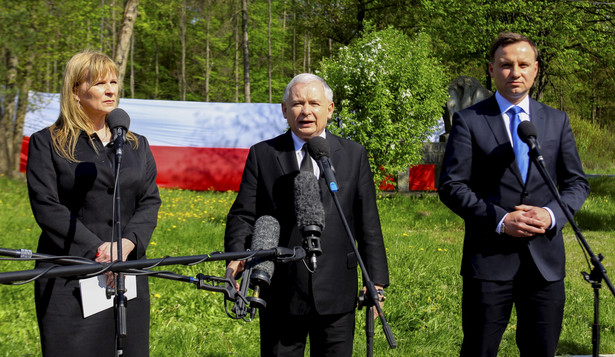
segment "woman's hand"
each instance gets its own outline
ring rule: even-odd
[[[101,263],[111,263],[111,242],[105,242],[99,246],[97,250],[95,261]],[[122,238],[122,261],[125,261],[130,253],[132,252],[136,245],[126,238]],[[116,241],[113,245],[113,256],[114,260],[118,260],[117,243]]]
[[[110,242],[105,242],[99,246],[97,250],[95,261],[101,263],[111,263],[111,246],[112,246]],[[122,238],[122,261],[125,261],[130,253],[134,249],[135,245],[129,240],[125,238]],[[104,274],[107,275],[107,285],[114,287],[114,276],[112,272],[108,272]],[[118,260],[117,243],[116,241],[113,245],[113,256],[116,261]]]

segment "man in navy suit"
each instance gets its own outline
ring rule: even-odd
[[[489,69],[497,90],[495,95],[454,115],[453,124],[444,157],[439,190],[440,199],[466,222],[461,273],[463,277],[462,317],[464,337],[460,356],[496,356],[501,339],[508,323],[513,305],[517,312],[517,344],[521,356],[554,356],[561,329],[565,297],[564,289],[565,257],[562,229],[567,219],[533,162],[528,159],[527,145],[518,139],[516,127],[520,120],[529,120],[535,125],[547,170],[557,186],[563,202],[573,214],[580,209],[590,190],[581,165],[567,114],[530,99],[528,95],[538,71],[538,53],[535,45],[525,36],[513,33],[502,33],[491,47]]]
[[[376,203],[375,188],[365,148],[357,143],[336,136],[325,130],[327,122],[332,116],[334,107],[332,89],[319,77],[312,74],[299,74],[287,85],[282,102],[282,112],[291,129],[280,136],[254,145],[249,152],[238,195],[228,214],[225,238],[225,251],[245,251],[250,246],[255,220],[264,215],[274,216],[280,224],[280,246],[288,247],[301,246],[303,238],[297,227],[293,194],[294,179],[298,174],[304,158],[312,163],[311,171],[318,177],[322,176],[317,163],[301,150],[305,143],[316,136],[324,137],[330,146],[330,160],[335,168],[339,189],[337,196],[368,272],[379,293],[389,284],[387,263]],[[321,234],[322,253],[318,258],[317,270],[313,271],[303,262],[276,264],[270,287],[261,297],[267,302],[267,307],[260,310],[261,356],[303,356],[308,334],[310,339],[310,352],[312,356],[352,356],[355,312],[358,291],[357,258],[324,179],[319,178],[320,195],[325,213],[325,227]],[[244,261],[233,261],[228,264],[227,276],[234,276],[243,269]]]

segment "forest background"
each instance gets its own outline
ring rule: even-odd
[[[375,30],[393,29],[428,47],[437,67],[448,82],[461,75],[476,77],[487,89],[493,89],[487,70],[487,52],[490,44],[500,31],[523,32],[536,42],[541,54],[539,75],[530,95],[595,127],[609,130],[615,123],[614,85],[615,51],[615,2],[562,0],[558,1],[389,0],[167,0],[163,2],[150,0],[4,0],[0,5],[0,173],[15,176],[29,90],[58,93],[65,63],[74,54],[85,49],[100,50],[116,60],[120,66],[123,85],[122,96],[130,98],[223,102],[280,102],[284,87],[295,74],[303,72],[319,72],[325,63],[336,58],[344,47],[361,40],[366,27]],[[373,140],[384,140],[385,134]]]

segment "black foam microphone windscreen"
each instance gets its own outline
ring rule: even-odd
[[[307,147],[309,155],[317,161],[322,157],[330,157],[330,148],[328,142],[323,137],[317,136],[312,138],[307,142],[308,146]]]
[[[330,160],[330,150],[329,143],[322,137],[319,136],[312,138],[307,142],[309,155],[318,163],[321,173],[324,177],[327,184],[332,193],[337,192],[338,188],[333,167]]]
[[[130,118],[128,114],[123,109],[119,108],[114,108],[109,114],[107,118],[107,124],[111,131],[113,135],[112,140],[113,141],[120,135],[124,136],[128,130],[130,125]]]
[[[517,130],[519,137],[523,142],[528,143],[529,138],[532,137],[535,139],[537,138],[537,130],[533,123],[529,121],[522,121],[519,125]]]
[[[303,171],[296,176],[294,184],[295,211],[298,228],[303,232],[307,228],[317,226],[320,228],[319,232],[323,231],[325,224],[325,212],[321,202],[320,191],[317,179],[312,173]]]
[[[128,114],[123,109],[119,108],[114,108],[109,114],[107,120],[107,124],[111,130],[120,127],[127,131],[130,125],[130,118]]]
[[[274,217],[267,215],[258,218],[255,223],[253,237],[252,235],[251,249],[252,251],[277,248],[279,244],[280,228],[279,222]],[[268,285],[270,283],[270,279],[274,271],[274,262],[270,260],[263,260],[254,266],[254,271],[251,278],[261,280]],[[266,276],[262,274],[257,274],[256,270],[266,274]]]

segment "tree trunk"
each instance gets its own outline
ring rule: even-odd
[[[12,136],[14,129],[14,123],[16,112],[16,103],[17,91],[16,84],[18,72],[19,58],[12,52],[8,50],[8,66],[6,74],[6,80],[4,100],[4,109],[3,114],[0,120],[0,174],[9,176],[13,175],[12,155],[14,142]]]
[[[285,55],[286,33],[286,18],[287,14],[286,7],[286,2],[284,2],[283,18],[282,31],[282,37],[281,56],[281,60],[280,73],[282,78],[286,77],[285,76],[285,72],[284,70],[285,68],[284,63],[285,59]]]
[[[234,62],[235,84],[235,102],[238,103],[239,101],[239,40],[240,42],[239,35],[239,27],[238,20],[236,20],[235,33],[235,57]]]
[[[272,103],[272,60],[271,37],[271,25],[272,21],[271,6],[271,0],[268,0],[268,11],[269,15],[268,26],[268,85],[269,103]]]
[[[160,76],[159,69],[159,50],[157,40],[155,40],[155,82],[154,95],[154,99],[158,99],[159,93],[159,80]]]
[[[248,13],[247,0],[242,0],[242,19],[243,41],[244,67],[244,100],[247,104],[251,102],[250,97],[250,88],[249,65],[248,26]]]
[[[45,81],[45,92],[50,93],[51,71],[51,63],[49,57],[50,59],[50,53],[51,52],[47,51],[46,56],[46,62]]]
[[[185,0],[182,0],[182,7],[180,13],[180,32],[181,54],[180,82],[180,100],[185,101],[186,99],[186,77],[185,70],[186,48],[186,4]]]
[[[304,33],[304,37],[303,66],[303,71],[309,73],[311,72],[311,37],[309,32]]]
[[[205,10],[206,10],[206,56],[205,91],[205,101],[208,102],[210,101],[210,89],[209,87],[211,71],[210,60],[210,7],[208,2]]]
[[[130,50],[130,42],[132,35],[133,37],[134,26],[138,13],[138,8],[139,0],[127,0],[124,11],[124,14],[121,31],[120,31],[114,58],[114,60],[118,66],[119,70],[119,75],[118,82],[120,86],[120,92],[123,87],[123,80],[125,76],[128,54]]]
[[[13,176],[19,176],[20,160],[21,146],[23,138],[23,130],[28,103],[29,91],[32,84],[32,76],[31,74],[34,61],[36,57],[34,52],[31,52],[28,58],[24,69],[21,75],[23,81],[20,87],[17,110],[12,136],[13,136],[12,154],[10,159]]]
[[[294,5],[294,0],[293,2],[293,29],[292,50],[292,58],[293,78],[296,74],[297,76],[296,63],[296,36],[297,16],[296,11]]]
[[[234,29],[235,41],[235,54],[234,63],[235,85],[235,103],[239,103],[239,48],[240,34],[239,21],[235,15]]]
[[[99,37],[100,45],[99,49],[102,53],[104,50],[104,23],[105,13],[103,10],[100,20],[100,26]],[[100,3],[101,9],[104,9],[105,1],[106,0],[101,0],[101,5]]]
[[[132,36],[131,39],[130,60],[130,65],[131,63],[130,70],[130,89],[131,93],[130,97],[134,99],[135,85],[134,64],[134,36]]]
[[[111,21],[111,26],[112,35],[111,37],[112,41],[111,45],[112,53],[112,58],[116,59],[117,53],[117,30],[116,23],[117,25],[116,16],[116,0],[112,0],[111,7],[111,12],[112,16]]]
[[[307,64],[306,69],[307,67],[307,73],[311,73],[311,34],[308,32],[306,35],[306,60]]]
[[[489,65],[485,65],[485,86],[489,91],[494,92],[492,86],[492,81],[488,66]]]

